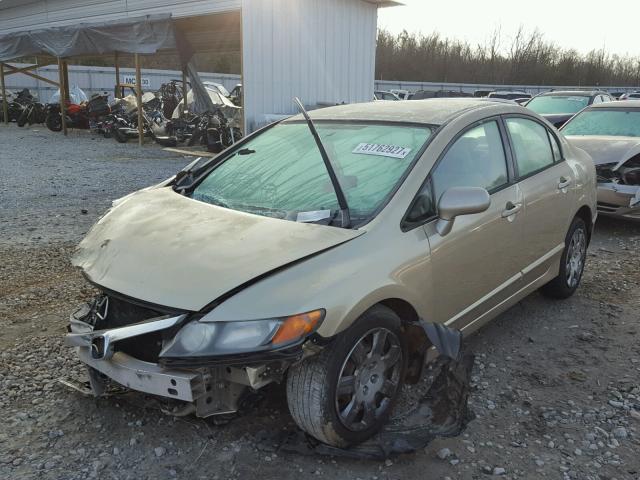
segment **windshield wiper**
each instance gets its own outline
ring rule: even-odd
[[[341,227],[348,228],[351,226],[350,214],[347,201],[330,159],[325,147],[322,142],[313,122],[307,112],[299,98],[295,96],[294,101],[305,119],[318,148],[328,173],[337,198],[341,214]]]

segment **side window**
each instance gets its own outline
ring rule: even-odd
[[[437,214],[437,203],[442,194],[451,187],[481,187],[487,189],[490,193],[497,188],[508,182],[506,159],[501,135],[496,121],[489,121],[467,131],[453,143],[436,167],[414,201],[406,218],[408,222],[415,223],[425,220]]]
[[[482,187],[490,192],[507,183],[508,179],[506,160],[501,135],[496,121],[490,121],[469,130],[455,141],[432,173],[432,177],[434,198],[436,202],[446,190],[452,187]]]
[[[558,142],[556,138],[551,132],[547,130],[547,132],[552,149],[553,155],[555,162],[558,162],[562,160],[562,156],[560,148]]]
[[[602,103],[602,97],[600,95],[596,95],[598,96],[594,97],[592,104],[595,104]]]
[[[554,162],[554,155],[551,149],[548,132],[546,128],[537,122],[523,118],[507,118],[506,123],[511,139],[516,161],[519,176],[523,177],[553,164]]]

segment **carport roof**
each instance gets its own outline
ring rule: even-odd
[[[177,43],[173,23],[169,15],[155,15],[122,19],[114,21],[108,21],[70,25],[16,32],[0,35],[0,62],[33,55],[50,55],[54,57],[69,57],[73,56],[110,53],[115,52],[149,54],[155,53],[159,50],[180,47]]]

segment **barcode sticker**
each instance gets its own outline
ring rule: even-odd
[[[359,154],[383,156],[392,158],[403,159],[413,150],[410,148],[392,145],[364,143],[360,143],[353,151],[352,153]]]

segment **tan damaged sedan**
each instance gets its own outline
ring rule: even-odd
[[[273,382],[286,382],[290,412],[300,427],[322,442],[338,446],[352,445],[371,437],[387,420],[404,382],[418,380],[428,341],[420,322],[440,323],[468,334],[538,288],[553,297],[568,298],[579,286],[596,211],[596,182],[593,161],[537,115],[515,104],[463,99],[438,99],[412,102],[380,102],[328,108],[297,116],[259,131],[213,159],[197,161],[166,182],[119,199],[80,244],[73,262],[103,294],[73,314],[67,343],[76,347],[81,361],[87,364],[94,394],[102,394],[110,381],[177,401],[188,412],[204,417],[236,411],[247,393]]]

